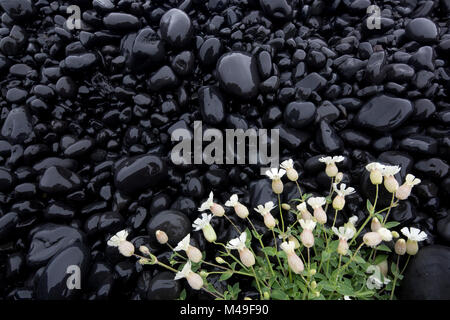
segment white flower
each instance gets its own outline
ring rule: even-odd
[[[401,167],[397,166],[384,166],[384,167],[382,171],[383,176],[387,177],[389,176],[393,176],[397,174],[397,173],[401,171]]]
[[[214,204],[213,199],[213,192],[211,191],[207,200],[208,201],[203,202],[201,206],[198,210],[199,211],[204,211],[210,209],[210,207]]]
[[[187,251],[190,245],[190,234],[187,234],[177,245],[173,250],[176,251]]]
[[[387,228],[381,227],[376,231],[381,237],[383,241],[391,241],[392,239],[393,238],[391,233]]]
[[[232,249],[241,250],[245,248],[246,248],[246,240],[247,236],[246,232],[243,232],[239,237],[234,239],[230,240],[226,246],[227,249],[234,250]]]
[[[303,202],[298,205],[295,207],[302,213],[307,211],[307,209],[306,202]]]
[[[333,232],[340,238],[338,239],[349,240],[354,236],[355,232],[353,229],[341,226],[339,229],[335,227],[332,227]]]
[[[230,199],[225,202],[225,206],[229,207],[233,207],[237,204],[239,203],[237,194],[233,194],[230,198]]]
[[[405,227],[401,229],[401,231],[409,240],[416,241],[423,241],[427,239],[427,235],[425,232],[413,227],[409,228]]]
[[[271,169],[266,171],[266,175],[272,180],[280,180],[286,172],[284,169],[271,168]]]
[[[327,165],[338,163],[338,162],[342,162],[345,158],[344,156],[332,156],[334,157],[326,156],[328,157],[323,157],[319,158],[319,161],[326,164]]]
[[[270,211],[276,207],[272,201],[268,201],[270,202],[266,202],[264,206],[260,205],[257,206],[257,208],[254,208],[255,211],[259,213],[263,216],[264,216],[270,213]]]
[[[174,280],[178,280],[183,278],[187,278],[192,271],[191,268],[191,263],[189,260],[184,266],[181,271],[177,272],[175,276]]]
[[[307,202],[313,209],[316,209],[326,204],[326,199],[323,197],[312,197],[308,199]]]
[[[366,170],[370,172],[375,171],[381,171],[383,170],[385,166],[377,162],[374,162],[367,164],[365,168],[367,169]]]
[[[286,242],[286,241],[282,243],[281,244],[280,246],[283,251],[287,253],[285,254],[290,254],[295,252],[295,242],[291,241]]]
[[[406,178],[405,179],[405,184],[412,187],[418,184],[420,184],[421,180],[417,178],[415,178],[415,176],[411,174],[407,174]]]
[[[203,230],[207,225],[209,225],[211,220],[213,216],[212,214],[208,214],[204,213],[200,216],[202,216],[202,218],[197,218],[192,225],[195,231]]]
[[[308,230],[313,231],[316,225],[316,222],[312,220],[306,220],[300,219],[299,221],[302,228]]]
[[[118,247],[122,242],[126,241],[126,240],[128,236],[128,232],[126,230],[122,230],[116,233],[116,234],[108,240],[107,245],[109,246]]]
[[[344,300],[352,300],[349,296],[345,295],[343,299]]]
[[[338,196],[344,197],[348,195],[353,194],[355,191],[353,187],[350,187],[346,188],[346,184],[341,183],[338,190],[337,185],[338,184],[334,183],[333,186],[334,191],[336,192]]]
[[[354,215],[355,216],[351,216],[348,221],[350,223],[353,225],[356,225],[354,224],[358,221],[358,217]]]
[[[294,168],[293,167],[293,161],[292,159],[288,159],[288,160],[283,161],[280,165],[281,168],[286,170]]]
[[[366,284],[367,288],[371,290],[374,289],[381,289],[383,285],[390,283],[390,280],[386,277],[382,276],[381,269],[377,266],[373,265],[369,266],[366,272],[375,272],[369,277],[368,278]]]
[[[181,271],[177,272],[175,276],[174,280],[178,280],[183,278],[187,279],[189,284],[193,289],[198,290],[202,288],[203,286],[203,279],[197,274],[192,271],[191,267],[191,261],[188,261],[184,266]]]

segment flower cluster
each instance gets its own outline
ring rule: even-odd
[[[208,261],[205,253],[191,243],[191,235],[187,234],[175,247],[170,246],[168,234],[163,230],[156,231],[155,238],[162,245],[167,245],[173,253],[169,265],[158,260],[146,246],[138,249],[143,255],[136,254],[133,244],[126,240],[128,233],[124,229],[108,240],[108,245],[117,247],[123,256],[138,256],[140,264],[149,265],[157,264],[175,273],[174,280],[185,279],[193,290],[203,289],[217,299],[237,299],[240,293],[239,282],[222,292],[208,282],[208,276],[219,273],[221,282],[233,277],[251,277],[254,288],[262,299],[363,299],[374,298],[383,299],[394,298],[394,292],[411,257],[418,253],[419,243],[427,238],[426,233],[416,228],[403,227],[400,231],[407,239],[400,238],[400,234],[392,229],[398,226],[398,222],[387,220],[391,211],[400,201],[409,198],[412,188],[421,181],[409,173],[401,186],[395,177],[402,169],[398,166],[389,166],[374,162],[365,167],[370,173],[370,180],[377,190],[373,202],[367,200],[367,217],[362,223],[357,216],[350,216],[342,226],[336,226],[338,215],[343,215],[346,202],[357,190],[342,183],[343,173],[339,171],[337,164],[345,160],[344,156],[322,157],[319,161],[325,164],[325,172],[331,179],[330,191],[326,197],[303,193],[298,180],[300,175],[294,168],[294,161],[290,159],[281,163],[280,168],[272,168],[265,173],[272,181],[272,189],[278,200],[278,205],[271,201],[259,205],[253,210],[260,214],[267,229],[262,234],[255,228],[248,208],[240,202],[237,194],[232,194],[223,206],[214,201],[214,195],[211,191],[207,200],[199,206],[201,214],[192,225],[194,231],[202,231],[205,239],[213,246],[217,246],[215,263]],[[211,219],[226,219],[240,236],[225,243],[217,242],[217,235],[211,224]],[[297,185],[299,198],[289,200],[292,204],[280,202],[285,185],[282,180],[285,174],[289,182]],[[384,182],[385,189],[393,195],[389,206],[377,211],[379,187]],[[285,227],[285,214],[294,215],[294,222]],[[400,270],[400,258],[407,253],[408,259]],[[228,217],[227,209],[233,212],[238,218]],[[247,226],[243,231],[236,225]],[[392,264],[389,273],[388,262]],[[394,248],[393,253],[387,244]],[[243,223],[234,223],[236,219]]]

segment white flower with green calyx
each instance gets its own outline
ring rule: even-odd
[[[292,159],[290,159],[283,161],[280,165],[280,167],[286,171],[286,174],[289,180],[292,181],[297,181],[298,179],[298,173],[293,167],[294,163]]]
[[[399,186],[398,182],[394,176],[401,171],[401,167],[397,166],[384,166],[382,173],[384,177],[384,185],[387,190],[391,193],[395,193],[399,187]]]
[[[326,165],[326,167],[325,171],[328,177],[335,177],[338,173],[338,169],[336,165],[336,163],[342,162],[345,158],[342,156],[332,156],[334,157],[326,156],[328,157],[323,157],[319,158],[319,162],[325,163]]]
[[[295,243],[292,241],[285,242],[281,243],[280,248],[286,253],[288,261],[288,264],[292,271],[297,274],[301,274],[304,270],[304,265],[302,261],[299,256],[295,253]]]
[[[358,221],[358,217],[354,215],[355,216],[351,216],[348,220],[348,222],[344,224],[344,227],[351,229],[355,232],[356,232],[356,230],[355,226],[357,221]]]
[[[324,225],[327,221],[327,216],[322,206],[326,204],[326,198],[322,197],[310,197],[307,201],[307,203],[314,209],[313,214],[318,223]]]
[[[126,230],[122,230],[118,232],[107,241],[107,245],[109,246],[116,247],[118,248],[120,253],[124,256],[129,257],[133,255],[135,250],[134,246],[131,242],[127,241],[128,233]]]
[[[281,179],[284,175],[287,172],[283,169],[271,168],[271,169],[266,171],[266,175],[272,180],[272,188],[273,192],[277,194],[281,194],[283,191],[283,184],[281,180]]]
[[[355,229],[344,226],[339,227],[339,229],[333,226],[332,231],[339,237],[339,241],[337,249],[337,252],[342,255],[346,255],[348,252],[349,245],[348,244],[348,240],[349,240],[353,237],[355,233]]]
[[[309,220],[312,219],[312,216],[307,207],[306,202],[303,202],[296,206],[296,207],[299,212],[300,212],[301,216],[301,218],[305,220]]]
[[[225,206],[234,208],[235,212],[240,218],[244,219],[248,217],[249,213],[249,212],[246,206],[245,206],[238,201],[238,197],[237,194],[233,194],[230,198],[230,199],[225,202]]]
[[[247,236],[246,232],[242,232],[240,236],[237,238],[231,240],[227,243],[226,248],[230,250],[238,250],[240,257],[241,262],[247,267],[252,267],[255,263],[255,258],[252,252],[247,248],[246,243]]]
[[[197,218],[192,225],[194,229],[194,231],[197,231],[202,230],[205,237],[207,241],[212,242],[216,241],[217,240],[217,236],[213,228],[210,223],[211,220],[213,216],[214,215],[210,214],[202,213],[201,218]]]
[[[370,172],[370,179],[372,183],[372,184],[377,185],[382,183],[383,179],[383,175],[382,173],[385,166],[377,162],[373,162],[366,165],[366,170]]]
[[[312,220],[306,220],[300,219],[299,222],[303,230],[300,235],[300,239],[303,245],[308,248],[314,246],[314,237],[312,232],[316,226],[316,222]]]
[[[418,242],[423,241],[427,239],[427,234],[419,229],[412,227],[408,229],[409,228],[405,227],[401,229],[402,234],[405,235],[408,239],[406,242],[406,252],[410,255],[416,255],[419,249],[418,246]]]
[[[371,290],[376,289],[380,289],[385,285],[391,282],[390,281],[387,277],[383,277],[381,270],[379,266],[372,265],[367,268],[366,272],[373,272],[373,274],[367,279],[366,284],[367,288]]]
[[[223,207],[221,205],[214,203],[213,198],[214,196],[212,191],[211,191],[207,200],[208,201],[203,202],[198,211],[201,211],[210,210],[215,216],[220,217],[224,215],[225,211]]]
[[[200,250],[194,246],[190,245],[190,234],[187,234],[177,245],[174,249],[175,252],[181,251],[185,251],[190,261],[196,263],[200,262],[202,258],[202,254]]]
[[[333,188],[337,195],[333,200],[332,204],[334,209],[337,210],[342,210],[345,205],[345,198],[346,196],[354,193],[355,192],[354,188],[350,187],[346,188],[346,184],[342,183],[340,185],[338,189],[336,182],[335,184],[334,182],[333,187]]]
[[[417,178],[413,175],[411,174],[407,174],[404,184],[399,187],[396,192],[396,195],[397,199],[402,200],[406,200],[410,195],[413,187],[416,185],[420,184],[421,180]]]
[[[191,261],[188,261],[184,266],[181,271],[177,272],[174,279],[175,280],[186,278],[189,284],[193,289],[198,290],[202,288],[203,286],[203,280],[200,275],[197,274],[192,271],[192,268]]]
[[[382,227],[375,231],[380,235],[382,240],[385,241],[391,241],[393,237],[391,231],[386,228]]]
[[[264,219],[264,222],[267,228],[272,229],[276,226],[276,221],[270,212],[272,210],[276,207],[272,201],[268,201],[270,202],[266,202],[264,206],[260,205],[256,206],[258,207],[253,209],[262,215]]]

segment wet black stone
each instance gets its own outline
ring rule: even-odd
[[[259,83],[260,82],[256,59],[252,56],[246,53],[240,52],[230,52],[223,55],[219,60],[217,64],[217,69],[219,81],[222,88],[228,93],[243,99],[250,99],[257,95]]]
[[[180,295],[182,288],[182,281],[175,281],[173,273],[165,271],[157,274],[150,282],[147,294],[147,300],[171,300],[178,299]]]
[[[298,129],[306,126],[311,123],[314,119],[316,114],[316,108],[314,104],[310,102],[290,102],[286,107],[284,111],[284,121],[290,126]]]
[[[271,74],[272,70],[272,59],[269,52],[265,51],[261,51],[258,55],[257,57],[257,61],[260,74],[263,79],[264,79],[268,78]]]
[[[81,186],[81,181],[79,176],[73,172],[63,167],[52,166],[47,168],[44,173],[40,179],[39,184],[39,188],[46,193],[55,194],[69,193],[77,189]]]
[[[438,158],[430,158],[430,159],[418,161],[415,165],[414,168],[419,171],[423,174],[429,176],[433,178],[440,179],[444,177],[448,174],[449,170],[449,165],[444,161]]]
[[[90,269],[90,273],[87,281],[90,291],[94,293],[89,297],[90,300],[94,300],[107,299],[111,295],[114,282],[114,278],[113,271],[109,265],[103,262],[97,262],[92,265]]]
[[[10,281],[14,280],[18,277],[22,270],[24,266],[25,262],[24,256],[20,253],[14,253],[10,255],[9,255],[7,259],[6,266],[6,276]]]
[[[65,65],[65,69],[66,69],[70,72],[81,72],[89,69],[93,67],[96,63],[97,59],[94,53],[86,53],[85,54],[75,55],[68,56],[64,61]]]
[[[448,215],[444,218],[440,219],[437,223],[437,232],[440,238],[441,237],[446,243],[450,243],[450,215]]]
[[[325,121],[321,121],[319,125],[319,129],[316,133],[316,142],[321,149],[325,152],[329,153],[333,153],[342,150],[344,146],[342,139],[338,136],[333,128]]]
[[[271,17],[278,19],[288,20],[292,18],[293,10],[291,4],[289,0],[260,0],[259,2],[262,9],[263,9],[264,13]]]
[[[84,155],[92,149],[94,145],[94,143],[92,139],[86,138],[87,139],[82,139],[74,143],[69,146],[64,150],[64,154],[65,156],[70,158],[82,156]]]
[[[0,217],[0,240],[4,240],[6,239],[14,233],[16,226],[16,225],[19,220],[18,214],[15,212],[10,212]]]
[[[23,21],[33,15],[34,9],[33,3],[29,0],[1,0],[0,5],[5,12],[14,20]]]
[[[381,132],[390,131],[400,126],[404,122],[406,121],[413,111],[413,106],[409,100],[383,95],[375,97],[365,104],[355,117],[355,124],[363,128],[367,128],[379,131]]]
[[[439,36],[437,27],[435,23],[429,19],[425,18],[415,18],[409,22],[406,26],[405,30],[406,32],[406,36],[412,40],[416,41],[420,43],[429,43],[438,40],[438,36]]]
[[[339,135],[344,141],[346,145],[350,145],[350,146],[362,148],[364,147],[368,147],[371,143],[371,137],[361,132],[351,129],[347,129],[342,131]]]
[[[204,121],[209,124],[214,125],[221,123],[225,118],[225,102],[219,90],[214,87],[207,86],[199,89],[198,95],[199,101],[200,110]]]
[[[14,177],[9,170],[3,169],[0,168],[0,190],[1,192],[8,191],[12,187],[15,180]]]
[[[409,155],[407,153],[396,151],[388,151],[380,154],[378,158],[379,162],[391,165],[398,165],[402,168],[399,174],[400,175],[402,180],[405,178],[407,173],[410,173],[413,168],[414,162],[413,158]]]
[[[221,55],[223,51],[223,47],[221,41],[217,38],[213,37],[205,40],[201,46],[198,53],[198,56],[201,63],[206,66],[214,66]]]
[[[178,84],[178,79],[174,72],[173,71],[169,66],[163,66],[150,77],[148,82],[149,86],[149,89],[153,91],[158,91],[160,90],[173,88],[177,86]]]
[[[24,90],[19,88],[12,88],[8,90],[6,94],[6,100],[9,102],[14,103],[18,103],[22,102],[26,99],[27,95],[27,91]]]
[[[76,85],[70,77],[64,76],[59,79],[56,84],[56,91],[61,97],[66,98],[71,98],[75,96],[77,92],[78,89]]]
[[[279,130],[279,138],[281,143],[289,149],[294,150],[298,148],[309,140],[310,140],[311,136],[308,132],[301,131],[295,130],[297,129],[290,128],[284,125],[278,125],[273,128]]]
[[[396,82],[405,82],[409,81],[414,77],[415,73],[414,69],[408,65],[406,64],[397,63],[395,64],[391,64],[385,67],[386,77],[388,80]]]
[[[161,230],[167,233],[169,239],[169,243],[173,246],[177,245],[187,234],[191,232],[191,222],[188,217],[184,214],[178,211],[172,210],[164,210],[161,211],[150,219],[147,225],[147,230],[149,234],[150,238],[153,243],[157,243],[155,234],[157,230]]]
[[[259,179],[261,180],[254,181],[250,183],[250,202],[251,208],[255,208],[259,205],[271,201],[276,204],[278,200],[276,194],[272,191],[271,182],[267,179]]]
[[[52,203],[49,207],[47,207],[44,213],[45,218],[49,220],[62,221],[68,221],[72,220],[75,215],[76,211],[73,208],[62,202],[54,202],[56,203]]]
[[[127,13],[117,12],[112,12],[107,15],[103,18],[103,22],[106,28],[113,31],[118,32],[125,33],[129,31],[138,29],[140,25],[139,20],[136,16]]]
[[[432,245],[420,249],[418,253],[408,266],[405,272],[403,281],[399,291],[401,298],[407,300],[446,300],[450,299],[450,278],[442,276],[448,272],[450,265],[450,247],[439,245]]]
[[[22,143],[27,140],[32,136],[33,128],[30,115],[27,109],[23,107],[19,107],[11,110],[5,120],[1,129],[1,135],[7,139],[11,143]]]
[[[171,64],[172,69],[178,74],[182,76],[184,76],[188,75],[193,71],[194,67],[195,60],[194,55],[191,51],[183,51],[175,56]]]
[[[409,61],[409,63],[413,65],[415,68],[420,69],[426,69],[432,71],[435,69],[433,61],[434,59],[434,52],[432,47],[428,46],[424,46],[424,47],[419,48],[416,53],[412,55]]]
[[[416,216],[416,209],[410,201],[406,200],[407,201],[401,201],[397,207],[392,208],[389,218],[390,221],[396,221],[400,223],[400,227],[406,225],[414,220]]]
[[[326,79],[317,73],[315,72],[314,72],[309,74],[301,80],[295,84],[295,87],[300,88],[310,89],[312,91],[318,91],[323,88],[326,84],[327,83]]]
[[[424,120],[429,118],[434,114],[436,110],[436,106],[435,105],[431,100],[427,99],[419,99],[414,101],[414,109],[412,117],[412,119],[417,120]]]
[[[184,11],[177,9],[171,9],[162,16],[160,23],[160,30],[162,39],[169,43],[172,46],[178,48],[182,48],[188,45],[192,39],[193,33],[193,28],[192,23],[188,15]]]
[[[400,148],[409,151],[422,153],[427,154],[432,154],[430,155],[436,154],[438,149],[438,145],[437,140],[431,137],[417,134],[404,138],[400,143]]]
[[[167,174],[166,166],[163,160],[156,156],[150,155],[141,155],[126,160],[118,167],[115,174],[114,181],[116,188],[125,193],[130,194],[140,191],[142,191],[147,188],[155,186],[164,179]]]

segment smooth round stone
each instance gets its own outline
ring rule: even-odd
[[[20,144],[27,140],[32,136],[33,128],[30,115],[28,111],[25,107],[19,107],[11,110],[8,114],[5,120],[1,129],[1,135],[6,138],[9,142],[14,144],[18,143]]]
[[[426,69],[432,71],[434,71],[434,52],[432,47],[428,46],[424,46],[424,47],[419,48],[415,54],[413,54],[409,61],[409,63],[418,69]]]
[[[24,256],[20,253],[13,253],[8,256],[6,264],[6,277],[13,280],[14,279],[18,276],[19,276],[24,266],[24,260],[25,262]]]
[[[272,70],[272,59],[270,53],[266,51],[262,51],[258,54],[257,59],[257,61],[260,74],[263,79],[267,79],[271,74]]]
[[[107,15],[103,18],[103,22],[106,28],[113,31],[120,32],[125,32],[138,29],[140,25],[139,20],[136,16],[130,14],[118,12],[112,12]]]
[[[150,90],[155,91],[172,88],[176,87],[178,84],[178,79],[174,72],[173,71],[169,66],[163,66],[157,71],[151,75],[148,82]]]
[[[159,273],[150,281],[149,288],[147,294],[147,300],[174,300],[179,298],[182,289],[182,285],[181,281],[175,281],[173,273],[165,271]]]
[[[304,127],[309,124],[314,120],[316,113],[316,108],[314,104],[310,102],[290,102],[286,107],[284,111],[284,121],[290,126],[298,129]]]
[[[380,95],[373,98],[362,107],[354,119],[356,125],[363,128],[367,128],[382,132],[390,131],[397,128],[409,118],[413,111],[412,103],[408,100],[400,98],[397,98],[385,95]]]
[[[172,210],[163,210],[154,216],[150,219],[147,225],[147,230],[153,243],[157,243],[155,234],[157,230],[162,230],[168,235],[169,243],[173,246],[177,245],[187,234],[191,232],[191,222],[188,217],[184,214],[178,211]]]
[[[99,232],[105,233],[109,233],[113,234],[123,229],[124,224],[124,220],[120,213],[116,212],[106,212],[104,213],[100,212],[89,217],[86,221],[84,226],[84,230],[88,236],[94,235]]]
[[[166,165],[161,158],[153,155],[139,155],[131,158],[123,162],[117,169],[115,174],[114,181],[116,188],[121,191],[128,194],[134,193],[155,186],[166,177],[167,173]]]
[[[436,24],[431,20],[426,18],[420,17],[421,18],[416,18],[412,20],[407,24],[405,29],[407,37],[412,40],[416,41],[420,43],[428,43],[433,42],[438,40],[439,33]]]
[[[369,146],[371,142],[371,137],[361,132],[351,129],[347,129],[340,132],[340,136],[344,141],[346,145],[350,145],[351,146],[360,148]]]
[[[47,168],[44,173],[40,179],[39,184],[39,188],[46,193],[55,194],[70,193],[77,189],[81,186],[81,180],[79,176],[73,172],[68,169],[62,167],[52,166]]]
[[[406,225],[414,220],[417,214],[416,212],[416,208],[412,205],[410,201],[406,200],[407,201],[401,201],[396,207],[392,208],[391,212],[390,217],[389,219],[392,221],[396,221],[400,223],[400,227]]]
[[[58,80],[56,84],[56,91],[61,97],[66,98],[70,98],[74,97],[77,93],[78,87],[70,77],[65,76],[58,79]]]
[[[72,227],[50,223],[40,225],[32,230],[29,235],[30,241],[30,245],[27,257],[27,264],[32,267],[38,267],[44,265],[55,255],[62,250],[76,243],[84,243],[85,239],[84,233]]]
[[[220,84],[223,89],[230,94],[243,99],[250,99],[254,97],[258,94],[258,88],[260,80],[256,60],[252,55],[242,52],[230,52],[222,55],[217,64],[217,71]]]
[[[172,46],[178,48],[182,48],[188,45],[191,41],[194,31],[192,23],[188,15],[184,11],[174,8],[166,12],[162,17],[160,21],[160,30],[162,39],[169,43]]]
[[[327,80],[316,72],[314,72],[309,74],[301,80],[295,84],[295,87],[298,88],[311,89],[311,91],[318,91],[324,87],[327,83]]]
[[[291,1],[287,0],[260,0],[259,3],[265,14],[271,17],[278,19],[286,19],[290,20],[292,17],[293,9],[292,11]]]
[[[218,38],[212,37],[213,38],[209,38],[203,42],[199,50],[198,55],[199,59],[202,64],[206,66],[210,66],[215,65],[217,61],[222,53],[223,49],[221,42]]]
[[[250,184],[250,200],[251,208],[255,208],[259,205],[271,201],[274,203],[278,202],[277,196],[273,192],[270,180],[266,179],[259,179],[261,180],[252,181]]]
[[[406,153],[398,151],[388,151],[381,153],[378,158],[378,160],[380,163],[392,165],[398,165],[401,167],[401,171],[400,171],[399,175],[403,180],[406,176],[408,172],[409,174],[413,168],[414,161],[412,157]]]
[[[37,172],[38,173],[42,173],[47,169],[50,167],[55,166],[65,168],[71,170],[75,170],[77,166],[77,162],[75,160],[71,159],[66,159],[55,157],[48,157],[38,162],[33,165],[33,170]]]
[[[5,12],[14,20],[23,21],[33,15],[34,11],[34,7],[32,1],[28,0],[0,0],[0,5]]]
[[[68,221],[72,220],[76,213],[74,209],[66,204],[62,202],[56,202],[49,205],[44,212],[44,217],[49,220],[55,220]]]
[[[65,58],[64,62],[65,64],[65,69],[66,69],[70,72],[76,72],[85,71],[93,67],[96,63],[97,59],[94,53],[85,53],[85,54],[75,55],[71,55]]]
[[[36,298],[40,300],[68,300],[73,299],[80,295],[82,291],[76,288],[71,288],[68,286],[68,282],[73,284],[75,283],[69,281],[76,277],[76,276],[67,271],[74,266],[78,267],[80,285],[83,285],[89,271],[89,264],[90,256],[88,248],[81,244],[75,244],[66,248],[52,258],[39,278],[36,290]]]
[[[420,249],[418,253],[410,263],[405,272],[399,292],[401,299],[408,300],[450,300],[450,277],[446,276],[450,267],[450,247],[439,245],[430,245]]]
[[[430,158],[430,159],[418,161],[415,165],[414,168],[419,171],[425,175],[433,178],[440,179],[444,177],[448,174],[449,170],[449,165],[444,161],[438,158]]]
[[[432,154],[430,155],[436,154],[438,149],[438,145],[437,140],[431,137],[418,134],[414,134],[407,137],[401,140],[399,145],[401,149],[408,151],[421,153],[428,154]]]
[[[69,158],[74,157],[78,157],[84,155],[92,149],[94,145],[94,141],[89,138],[85,138],[87,139],[82,139],[72,144],[64,150],[64,155]]]
[[[417,120],[422,120],[427,119],[436,112],[436,107],[434,103],[431,100],[427,99],[419,99],[414,101],[414,111],[412,117],[412,119]]]
[[[214,87],[209,86],[205,86],[200,88],[198,92],[198,96],[201,114],[204,121],[209,124],[214,125],[221,123],[225,118],[225,103],[223,98],[219,90]]]
[[[414,77],[415,73],[414,69],[408,65],[406,64],[396,63],[398,64],[391,64],[387,66],[386,66],[385,70],[386,74],[388,80],[396,82],[405,82],[409,81]]]
[[[301,131],[295,130],[297,129],[290,128],[284,125],[278,125],[273,128],[279,130],[279,138],[281,143],[289,149],[291,150],[295,150],[297,149],[308,141],[310,140],[311,136],[308,132]]]
[[[18,103],[23,102],[26,98],[28,93],[27,92],[27,91],[20,88],[12,88],[8,90],[6,94],[6,100],[9,102],[14,103]]]
[[[8,191],[13,185],[15,179],[14,178],[10,171],[6,170],[7,169],[0,168],[0,192]]]
[[[316,142],[318,145],[324,152],[329,153],[337,152],[342,150],[344,146],[342,139],[338,136],[333,128],[325,121],[320,121],[319,128],[316,132]]]
[[[171,64],[172,69],[178,74],[182,76],[185,76],[190,74],[193,72],[195,64],[195,59],[194,54],[190,51],[183,51],[175,56]]]
[[[437,230],[438,234],[446,243],[450,243],[450,215],[448,215],[444,218],[440,219],[437,223]]]
[[[2,241],[6,239],[13,234],[16,228],[16,224],[17,224],[19,220],[18,213],[14,212],[10,212],[0,217],[0,240]]]

